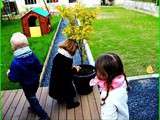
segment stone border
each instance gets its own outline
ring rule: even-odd
[[[143,13],[156,17],[159,17],[159,14],[157,13],[153,13],[146,11],[140,10],[140,9],[125,7],[127,6],[120,6],[126,9],[132,10]]]
[[[159,74],[150,74],[146,75],[142,75],[136,76],[127,77],[127,80],[130,81],[141,79],[145,79],[154,78],[159,78],[160,76]],[[95,64],[94,58],[93,57],[89,46],[86,40],[84,40],[84,44],[86,52],[88,58],[89,64],[94,66]]]
[[[93,57],[89,46],[86,40],[83,41],[86,53],[88,60],[89,64],[95,66],[95,62]]]
[[[159,74],[150,74],[146,75],[142,75],[136,76],[127,77],[127,80],[130,81],[141,79],[145,79],[154,78],[159,78],[160,76]]]
[[[39,81],[41,86],[42,79],[43,79],[46,68],[47,65],[49,60],[50,54],[54,44],[55,39],[57,35],[60,25],[62,21],[62,18],[61,18],[58,24],[58,26],[55,33],[50,46],[48,52],[47,56],[43,65],[43,68],[40,76],[40,80]]]

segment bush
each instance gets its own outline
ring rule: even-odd
[[[77,41],[79,45],[79,47],[81,58],[81,63],[83,63],[83,45],[83,41],[84,39],[88,40],[89,35],[91,32],[93,28],[92,27],[92,23],[93,21],[96,17],[98,10],[99,9],[89,9],[85,7],[78,3],[75,6],[71,7],[57,6],[57,10],[58,10],[62,17],[68,20],[68,24],[64,30],[63,29],[64,36],[65,34],[67,38],[73,39]]]

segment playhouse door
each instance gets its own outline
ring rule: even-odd
[[[41,30],[39,20],[37,16],[33,15],[31,15],[28,20],[29,24],[30,33],[31,37],[40,37],[41,35]]]
[[[34,27],[30,27],[30,31],[31,37],[40,37],[41,35],[41,30],[40,26],[36,26]]]

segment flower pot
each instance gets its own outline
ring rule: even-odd
[[[78,93],[78,94],[82,95],[86,95],[92,92],[93,90],[91,86],[89,86],[89,83],[91,79],[95,77],[96,73],[95,71],[95,67],[91,65],[83,64],[84,65],[79,65],[81,68],[79,72],[75,73],[73,77],[74,77],[74,82],[76,89]]]

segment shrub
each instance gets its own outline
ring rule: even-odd
[[[78,3],[76,5],[72,7],[68,7],[58,6],[57,8],[60,13],[62,17],[68,20],[68,24],[66,28],[64,29],[63,33],[69,38],[74,39],[78,42],[79,46],[80,53],[81,59],[81,63],[83,63],[83,41],[84,39],[88,40],[89,34],[92,30],[92,23],[95,18],[96,18],[97,10],[98,9],[89,9],[83,6]]]

